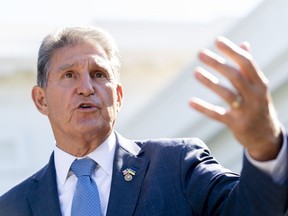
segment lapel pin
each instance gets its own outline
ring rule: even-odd
[[[128,168],[122,171],[122,172],[124,176],[125,181],[130,181],[134,178],[133,177],[136,173],[136,171],[132,170],[134,169]]]

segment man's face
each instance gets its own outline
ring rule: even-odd
[[[89,139],[95,136],[105,138],[112,130],[116,117],[121,105],[122,95],[122,90],[121,86],[115,78],[111,68],[109,60],[106,54],[102,48],[89,43],[65,47],[56,51],[52,56],[47,85],[45,89],[38,87],[34,88],[32,94],[34,99],[38,97],[38,104],[35,102],[38,109],[44,114],[48,116],[57,142],[61,138],[61,142],[68,139],[80,137]],[[42,91],[37,94],[33,92]]]

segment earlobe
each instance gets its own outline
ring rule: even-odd
[[[38,86],[34,86],[32,89],[31,95],[34,103],[39,112],[40,112],[45,115],[48,115],[47,102],[46,104],[45,95],[45,90],[42,88]]]

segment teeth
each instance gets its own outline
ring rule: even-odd
[[[84,104],[80,106],[82,107],[80,108],[88,108],[92,106],[85,104]]]

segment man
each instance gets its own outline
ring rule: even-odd
[[[117,48],[112,38],[103,30],[92,27],[73,27],[62,29],[44,39],[39,50],[37,84],[32,90],[32,98],[38,110],[43,114],[48,116],[56,141],[56,146],[48,164],[38,172],[9,191],[0,198],[0,215],[10,216],[21,215],[25,216],[32,215],[88,215],[88,213],[73,213],[95,199],[93,195],[86,195],[79,199],[90,199],[75,204],[82,192],[78,192],[80,178],[73,167],[74,162],[83,160],[96,161],[97,165],[88,181],[92,184],[96,183],[93,187],[98,188],[96,204],[88,209],[95,210],[96,205],[100,205],[98,213],[102,215],[255,215],[283,215],[286,210],[288,193],[287,180],[287,136],[276,117],[267,85],[267,81],[249,53],[249,46],[245,42],[239,47],[222,37],[217,39],[216,46],[224,54],[236,63],[237,67],[229,66],[224,59],[208,50],[200,52],[199,57],[205,64],[211,67],[227,78],[235,88],[235,91],[222,86],[211,74],[201,68],[196,69],[195,75],[198,80],[220,96],[230,105],[230,109],[213,106],[196,98],[191,100],[191,107],[227,125],[245,149],[243,168],[240,176],[222,167],[210,154],[206,146],[198,139],[170,139],[135,141],[125,139],[113,129],[116,118],[121,106],[123,94],[119,78],[119,62]]]

